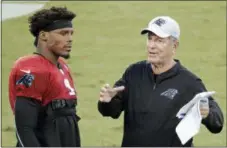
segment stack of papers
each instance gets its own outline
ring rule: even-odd
[[[177,126],[176,128],[176,132],[183,145],[194,136],[199,132],[202,119],[202,117],[200,111],[200,102],[201,100],[209,102],[208,101],[208,97],[216,93],[213,91],[209,92],[203,92],[196,95],[195,96],[192,100],[181,108],[177,114],[176,117],[181,118],[183,118]]]

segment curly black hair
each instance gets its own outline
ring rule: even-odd
[[[29,26],[29,30],[34,37],[37,37],[40,31],[53,22],[57,20],[69,20],[69,21],[73,20],[76,16],[76,14],[71,11],[67,10],[67,8],[65,7],[56,7],[54,6],[49,9],[43,9],[36,12],[31,16],[28,18]]]

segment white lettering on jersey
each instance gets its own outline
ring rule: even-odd
[[[75,95],[75,91],[71,86],[68,79],[66,77],[64,80],[64,83],[67,89],[68,87],[69,91],[69,95]]]

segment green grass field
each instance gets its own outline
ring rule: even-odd
[[[132,63],[141,60],[146,59],[146,50],[145,45],[146,41],[146,37],[140,35],[140,30],[145,27],[152,18],[158,15],[167,15],[171,16],[177,20],[181,27],[181,33],[180,46],[176,55],[186,67],[202,78],[208,90],[215,90],[217,93],[215,97],[226,117],[226,2],[156,2],[138,2],[134,1],[114,2],[94,1],[88,2],[50,2],[46,4],[46,7],[55,5],[60,6],[66,6],[77,14],[74,24],[76,32],[74,38],[72,57],[69,61],[69,65],[72,71],[79,97],[78,114],[83,118],[79,123],[81,134],[82,146],[120,146],[122,137],[122,129],[123,121],[121,116],[119,120],[114,120],[110,118],[103,118],[98,112],[97,107],[97,103],[100,87],[107,82],[112,84],[120,77],[127,66]],[[31,53],[35,50],[33,46],[33,38],[28,31],[27,16],[17,18],[9,20],[2,23],[2,146],[15,146],[15,129],[13,117],[8,100],[8,78],[11,67],[14,61],[19,57]],[[195,146],[226,146],[226,125],[220,134],[210,134],[203,125],[201,131],[195,138]]]

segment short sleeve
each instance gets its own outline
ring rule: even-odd
[[[38,100],[42,101],[43,96],[45,92],[48,87],[49,83],[48,75],[47,71],[45,72],[44,70],[32,67],[31,68],[27,67],[19,67],[21,68],[17,68],[14,74],[15,80],[15,96],[21,96],[25,97],[34,98]]]

